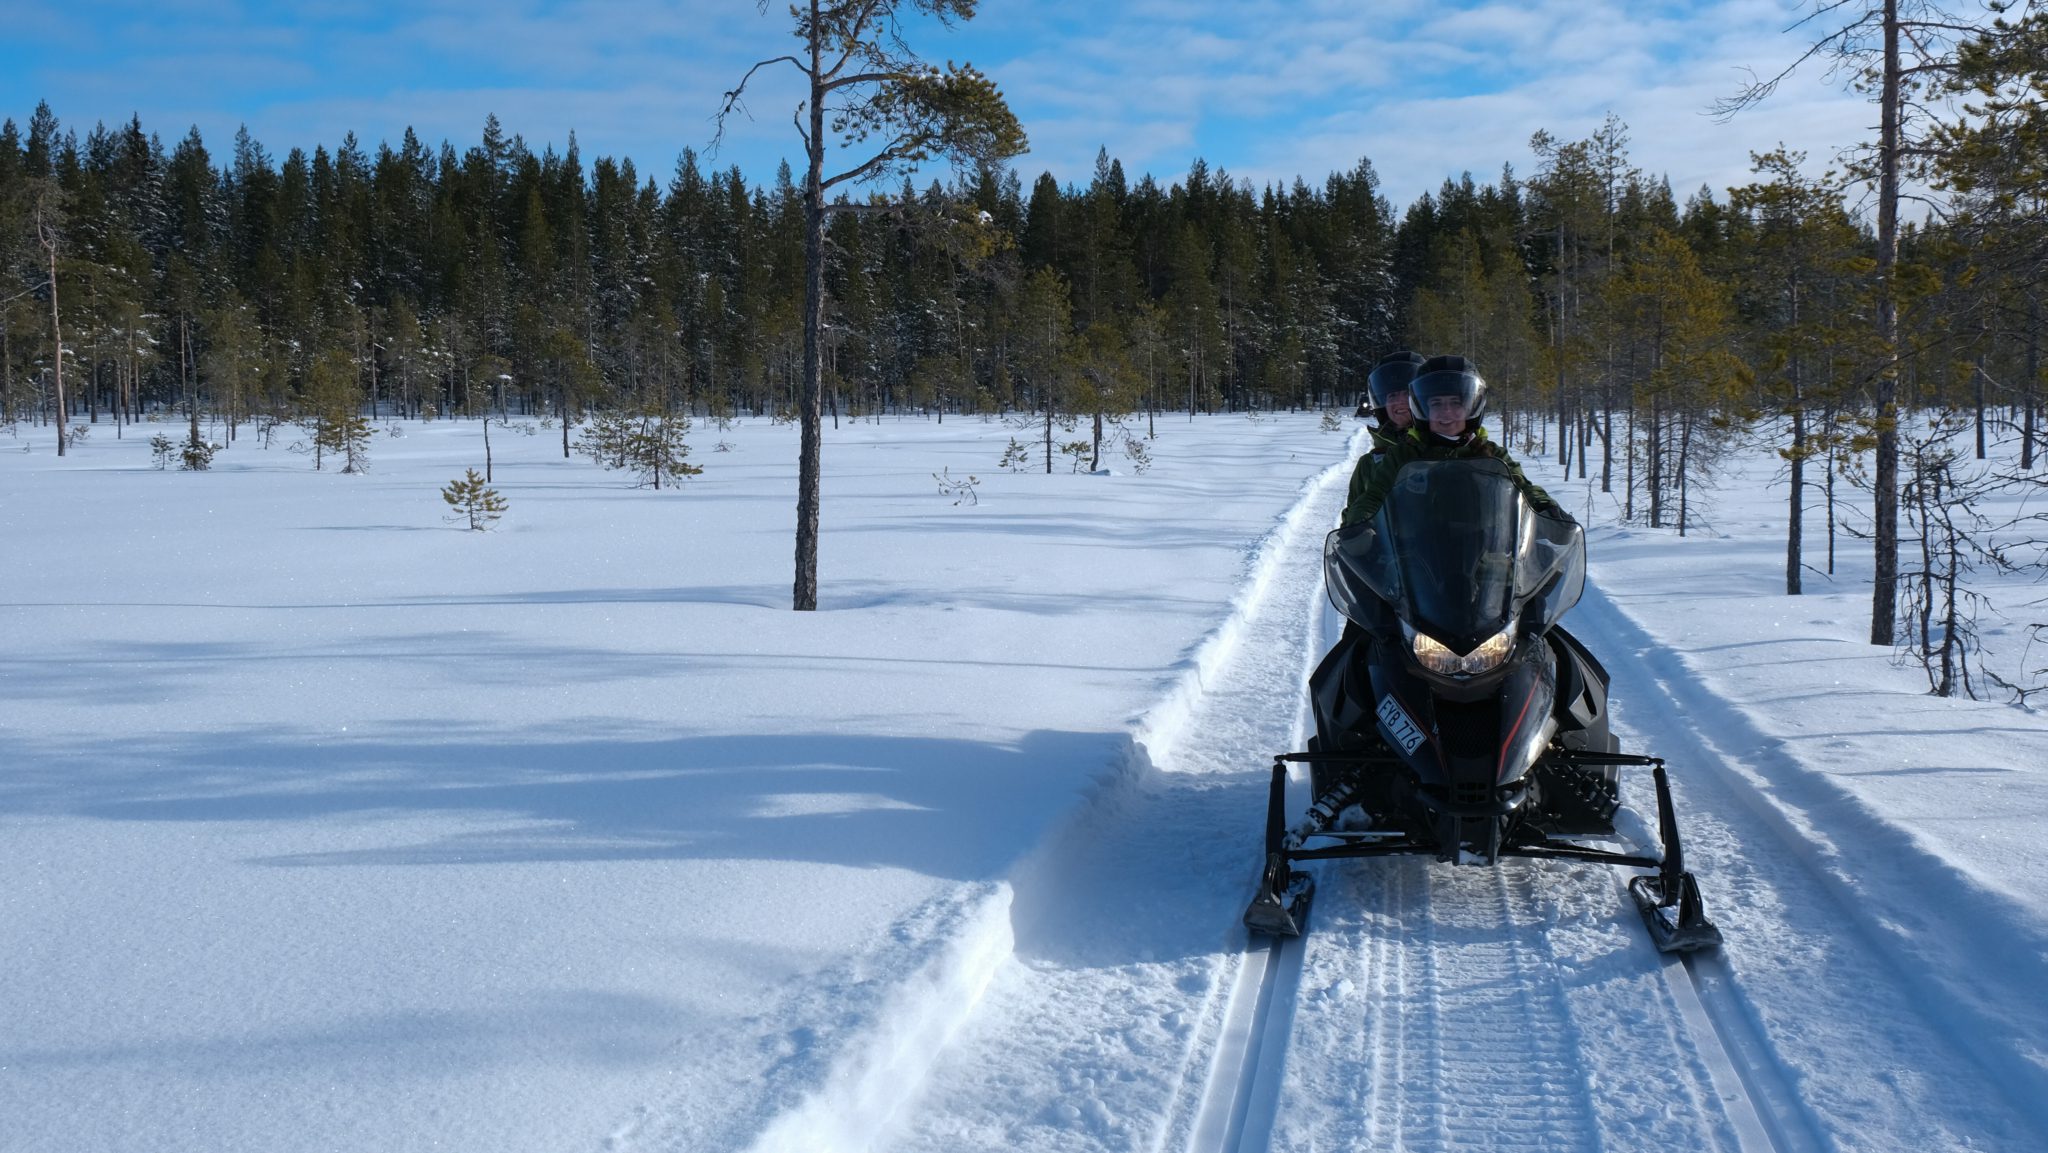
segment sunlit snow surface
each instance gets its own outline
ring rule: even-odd
[[[438,490],[484,456],[476,423],[409,424],[376,440],[368,475],[342,476],[247,434],[205,475],[152,470],[147,437],[182,426],[99,427],[61,461],[45,428],[0,437],[0,1150],[1200,1149],[1220,1133],[1210,1059],[1235,984],[1270,755],[1298,737],[1300,681],[1325,636],[1314,562],[1357,444],[1309,416],[1160,418],[1149,471],[1003,473],[1004,446],[1039,434],[973,419],[853,421],[827,432],[820,612],[790,613],[795,429],[763,421],[692,432],[702,476],[656,493],[562,453],[559,429],[492,429],[495,482],[511,509],[491,533],[449,526]],[[1925,697],[1924,679],[1867,645],[1868,555],[1844,538],[1840,574],[1782,597],[1782,493],[1767,462],[1729,472],[1690,535],[1614,525],[1611,500],[1527,452],[1530,470],[1590,523],[1593,590],[1568,621],[1610,667],[1625,741],[1670,759],[1709,907],[1728,935],[1727,963],[1816,1149],[2043,1148],[2043,832],[2048,819],[2048,728],[2036,712]],[[1692,1039],[1671,1027],[1668,986],[1608,871],[1559,865],[1465,871],[1417,861],[1327,866],[1263,1118],[1277,1148],[1738,1148]],[[972,505],[940,493],[935,473],[979,478]],[[1994,637],[2016,670],[2025,637],[2016,623]]]

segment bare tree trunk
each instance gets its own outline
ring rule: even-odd
[[[1802,363],[1796,354],[1790,364],[1792,431],[1789,466],[1790,474],[1786,563],[1786,595],[1797,596],[1803,593],[1802,579],[1804,464],[1807,448],[1807,437],[1802,394]],[[1795,295],[1794,324],[1797,316]]]
[[[810,27],[814,30],[809,42],[810,98],[808,102],[807,169],[804,186],[805,274],[803,325],[803,378],[800,402],[800,443],[793,610],[814,612],[817,607],[821,488],[822,408],[822,336],[824,293],[824,192],[825,90],[819,78],[823,75],[822,43],[815,30],[819,27],[819,0],[810,0]]]
[[[1974,360],[1972,377],[1974,414],[1975,448],[1976,460],[1986,460],[1986,410],[1985,375],[1983,368],[1984,354],[1980,348]]]
[[[1605,386],[1606,399],[1601,422],[1604,432],[1602,437],[1603,459],[1601,478],[1601,493],[1611,493],[1614,454],[1613,443],[1613,415],[1615,404],[1611,382]]]
[[[1635,518],[1634,510],[1636,486],[1636,429],[1635,408],[1632,399],[1625,417],[1624,434],[1627,438],[1625,457],[1624,491],[1624,522],[1633,522]]]
[[[1877,433],[1875,454],[1874,563],[1870,643],[1889,646],[1894,643],[1897,611],[1898,545],[1897,328],[1895,269],[1898,253],[1901,69],[1897,0],[1885,0],[1879,167],[1877,278],[1879,291],[1876,314],[1880,352],[1887,360],[1878,377],[1875,398]]]
[[[1564,268],[1565,230],[1561,213],[1556,231],[1557,290],[1556,297],[1557,304],[1553,322],[1553,337],[1555,384],[1559,434],[1558,463],[1562,466],[1569,468],[1569,450],[1565,433],[1569,418],[1566,379],[1565,353],[1567,337],[1565,313],[1567,293]]]
[[[1932,678],[1932,669],[1928,661],[1934,652],[1931,635],[1931,623],[1934,611],[1936,578],[1932,558],[1933,530],[1931,520],[1931,506],[1939,501],[1938,494],[1930,498],[1929,486],[1932,479],[1923,451],[1916,454],[1915,482],[1909,489],[1912,506],[1917,512],[1920,527],[1921,571],[1919,575],[1920,601],[1918,619],[1919,659]],[[1938,696],[1940,685],[1934,684]]]
[[[1686,536],[1688,528],[1689,497],[1687,472],[1692,431],[1692,415],[1688,411],[1679,417],[1679,439],[1675,479],[1678,491],[1678,533],[1680,537]]]
[[[1588,398],[1583,387],[1577,401],[1574,424],[1578,455],[1577,468],[1578,480],[1587,479],[1587,460],[1595,435],[1594,414],[1587,405]],[[1565,431],[1561,428],[1558,435],[1563,436]]]
[[[2031,291],[2028,295],[2028,316],[2026,370],[2022,386],[2022,429],[2020,467],[2025,471],[2034,468],[2034,447],[2036,436],[2037,391],[2039,367],[2040,302],[2038,294]]]
[[[1959,665],[1967,673],[1966,654],[1963,650],[1962,621],[1957,596],[1961,565],[1960,546],[1953,524],[1948,524],[1945,510],[1945,567],[1941,580],[1943,599],[1943,639],[1941,651],[1939,695],[1945,697],[1954,696]]]
[[[41,219],[39,203],[38,236],[47,252],[50,296],[50,312],[53,347],[52,359],[57,417],[57,443],[59,457],[66,455],[68,447],[68,412],[62,374],[63,346],[59,311],[57,263],[58,239],[55,225]]]
[[[1646,442],[1645,479],[1647,490],[1649,524],[1654,528],[1663,526],[1664,501],[1663,479],[1664,466],[1664,417],[1659,400],[1653,399],[1649,407]]]
[[[194,384],[190,370],[189,339],[189,326],[187,318],[181,313],[179,320],[180,352],[180,383],[188,413],[192,419],[195,429],[197,408]]]
[[[373,421],[380,416],[379,374],[377,360],[377,346],[375,330],[375,309],[370,309],[368,319],[368,328],[366,356],[369,374],[369,382],[370,416]]]
[[[1831,436],[1826,472],[1825,500],[1827,531],[1827,574],[1832,577],[1836,570],[1836,478],[1837,472],[1834,443]],[[1831,405],[1826,417],[1826,427],[1833,428],[1836,415]]]
[[[86,364],[86,376],[80,390],[86,403],[89,424],[99,424],[99,375],[101,363],[100,350],[102,325],[92,322],[99,314],[97,290],[90,278],[87,283],[89,293],[86,310],[91,336],[91,349]]]

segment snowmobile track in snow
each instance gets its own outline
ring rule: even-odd
[[[1732,985],[1725,959],[1717,955],[1692,953],[1663,958],[1664,974],[1672,995],[1695,1038],[1703,1043],[1703,1054],[1742,1153],[1824,1153],[1831,1149],[1754,1019],[1753,1013]],[[1711,1036],[1715,1048],[1705,1049],[1703,1041]]]
[[[2048,1080],[2041,1065],[2003,1046],[1995,1011],[1960,994],[1909,949],[1853,880],[1856,862],[1844,859],[1839,844],[1820,850],[1816,833],[1847,843],[1899,835],[1825,793],[1834,789],[1786,759],[1777,742],[1756,731],[1746,716],[1686,670],[1682,655],[1652,639],[1591,583],[1580,612],[1599,620],[1601,631],[1616,641],[1609,669],[1656,696],[1650,707],[1666,716],[1658,738],[1675,739],[1666,759],[1681,764],[1695,811],[1739,817],[1745,835],[1764,834],[1772,853],[1792,863],[1816,907],[1813,915],[1825,918],[1897,988],[1914,991],[1902,1000],[1921,1026],[2038,1134],[2036,1148],[2048,1148]],[[1727,1048],[1749,1080],[1782,1151],[1830,1148],[1811,1107],[1805,1104],[1767,1038],[1758,1031],[1757,1017],[1725,955],[1688,960],[1684,968]],[[1942,928],[1956,951],[1987,959],[2002,944],[1972,921],[2003,922],[1979,895],[1964,891],[1952,894],[1962,911]],[[2037,959],[2014,984],[2039,988],[2046,968]]]
[[[1459,961],[1465,972],[1520,993],[1480,1013],[1508,1013],[1506,1020],[1476,1019],[1446,1039],[1441,1020],[1446,994],[1437,974],[1439,918],[1426,910],[1428,936],[1420,941],[1383,936],[1359,959],[1370,1004],[1362,1023],[1376,1068],[1363,1090],[1372,1147],[1468,1147],[1486,1133],[1460,1134],[1460,1119],[1442,1097],[1444,1078],[1479,1087],[1473,1099],[1521,1098],[1519,1123],[1541,1147],[1590,1147],[1600,1144],[1588,1087],[1558,1044],[1570,1034],[1569,1005],[1533,992],[1540,966],[1522,954],[1512,934],[1496,941],[1467,941]],[[1664,988],[1711,1086],[1727,1139],[1739,1153],[1822,1153],[1832,1147],[1733,981],[1725,958],[1715,954],[1658,955]],[[1273,1147],[1292,1022],[1318,914],[1311,910],[1307,938],[1249,942],[1238,965],[1199,1118],[1187,1146],[1191,1153],[1241,1153]],[[1494,901],[1475,911],[1483,931],[1512,923],[1516,906],[1531,903],[1531,894],[1510,891],[1537,879],[1530,870],[1490,869]],[[1384,911],[1398,911],[1416,900],[1405,888],[1431,888],[1428,862],[1375,861]],[[1565,1096],[1586,1098],[1584,1109],[1558,1108],[1554,1096],[1523,1092],[1510,1077],[1489,1084],[1488,1071],[1536,1065],[1564,1070]],[[1501,1060],[1490,1039],[1516,1033],[1537,1039],[1519,1059]],[[1312,610],[1307,623],[1312,654],[1329,641],[1327,622]],[[1429,1016],[1418,1029],[1398,1001],[1404,997]],[[1344,899],[1343,887],[1325,883],[1321,902]],[[1615,872],[1615,892],[1627,907],[1626,873]],[[1417,1118],[1434,1132],[1412,1135],[1400,1127]],[[1419,970],[1420,997],[1410,985],[1409,969]]]
[[[1017,880],[1016,948],[994,979],[877,1147],[900,1153],[976,1148],[1232,1153],[1274,1148],[1528,1151],[1567,1148],[1701,1148],[1733,1153],[1821,1153],[1841,1147],[1842,1120],[1815,1112],[1811,1064],[1802,1081],[1727,955],[1678,958],[1655,954],[1623,888],[1628,870],[1542,861],[1464,869],[1413,858],[1314,864],[1319,890],[1304,937],[1274,942],[1226,929],[1247,897],[1256,867],[1268,757],[1303,737],[1306,675],[1331,638],[1320,585],[1319,543],[1342,494],[1341,467],[1312,483],[1269,540],[1235,612],[1143,734],[1153,767],[1110,784]],[[1670,686],[1630,650],[1648,642],[1595,593],[1583,633],[1647,703],[1632,709],[1679,717],[1652,734],[1661,756],[1690,763],[1707,755]]]
[[[1275,1013],[1275,1004],[1291,1007],[1299,982],[1303,944],[1299,938],[1249,944],[1238,972],[1238,981],[1231,994],[1231,1006],[1188,1150],[1261,1150],[1269,1147],[1280,1077],[1284,1072],[1285,1012]]]

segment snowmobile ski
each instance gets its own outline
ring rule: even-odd
[[[1284,812],[1286,781],[1286,760],[1277,757],[1272,769],[1266,835],[1266,862],[1257,893],[1244,914],[1244,924],[1252,934],[1286,937],[1299,936],[1306,924],[1306,914],[1314,892],[1313,878],[1307,873],[1289,868]]]
[[[1277,854],[1269,857],[1267,876],[1262,879],[1260,890],[1246,910],[1243,922],[1252,934],[1277,937],[1299,937],[1306,925],[1306,917],[1314,892],[1314,880],[1307,872],[1285,869],[1284,858]]]
[[[1718,948],[1722,943],[1721,931],[1705,918],[1696,881],[1690,874],[1681,874],[1676,883],[1676,893],[1667,892],[1664,877],[1638,877],[1631,880],[1629,890],[1644,920],[1656,948],[1661,952],[1688,952]]]
[[[1658,875],[1632,878],[1629,889],[1659,952],[1687,952],[1720,947],[1722,940],[1720,930],[1707,919],[1696,880],[1684,867],[1683,854],[1665,768],[1660,761],[1653,768],[1664,854]]]

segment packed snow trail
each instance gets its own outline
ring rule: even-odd
[[[1310,919],[1283,1096],[1273,1131],[1273,1148],[1410,1150],[1713,1149],[1762,1153],[1736,1139],[1744,1103],[1714,1090],[1710,1042],[1703,1054],[1685,1028],[1633,907],[1620,895],[1612,866],[1511,860],[1493,868],[1459,868],[1420,858],[1321,862],[1319,892]],[[1331,614],[1323,636],[1333,640],[1337,624]]]
[[[1845,892],[1785,817],[1759,820],[1753,769],[1722,753],[1694,713],[1729,713],[1594,589],[1571,622],[1611,669],[1623,747],[1671,760],[1690,860],[1731,943],[1721,956],[1682,961],[1655,953],[1611,866],[1513,860],[1495,868],[1456,868],[1416,858],[1316,863],[1320,889],[1304,939],[1249,943],[1237,922],[1257,868],[1271,754],[1301,745],[1304,678],[1335,628],[1320,591],[1319,543],[1342,498],[1342,466],[1319,476],[1264,546],[1237,610],[1198,657],[1188,682],[1150,715],[1132,762],[1015,876],[1008,923],[985,925],[995,947],[979,1000],[957,998],[917,1035],[951,1037],[884,1096],[894,1111],[839,1130],[800,1120],[836,1115],[830,1092],[770,1129],[756,1149],[938,1153],[963,1149],[1220,1151],[1670,1149],[1803,1153],[1840,1149],[2044,1149],[2048,1126],[2028,1093],[2043,1077],[2039,1054],[1947,1023],[1945,1014],[1981,1012],[1939,978],[1920,975]],[[1896,1053],[1898,1062],[1830,1060],[1843,1053]],[[1651,806],[1646,782],[1624,794],[1639,813]]]
[[[1662,965],[1606,867],[1513,861],[1497,869],[1457,869],[1417,859],[1319,864],[1322,886],[1305,939],[1273,945],[1247,941],[1238,921],[1258,863],[1270,755],[1302,744],[1305,677],[1337,627],[1320,590],[1320,538],[1339,513],[1346,467],[1322,475],[1268,542],[1237,612],[1199,662],[1192,691],[1162,702],[1144,736],[1156,772],[1131,774],[1110,787],[1015,880],[1013,955],[998,966],[985,995],[871,1147],[901,1153],[966,1149],[1224,1151],[1267,1149],[1497,1150],[1679,1148],[1758,1153],[1741,1087],[1716,1085],[1717,1043],[1692,1037]]]
[[[1324,864],[1309,933],[1275,1147],[1306,1149],[1687,1149],[1795,1153],[1840,1149],[1992,1149],[2023,1153],[2048,1147],[2040,1049],[2040,955],[1969,922],[1986,895],[1958,888],[1951,897],[1966,912],[1925,939],[1893,922],[1883,886],[1868,887],[1858,871],[1900,880],[1893,903],[1913,909],[1926,902],[1909,890],[1955,879],[1854,809],[1830,803],[1803,768],[1755,732],[1749,719],[1687,674],[1682,658],[1626,619],[1595,584],[1567,621],[1607,664],[1622,747],[1668,759],[1690,863],[1728,940],[1722,952],[1683,960],[1655,955],[1610,866],[1513,860],[1491,870],[1454,869],[1418,859]],[[1956,988],[1941,957],[1954,948],[1974,950],[1971,972],[2005,977],[1992,988]],[[1646,782],[1632,782],[1625,796],[1638,812],[1655,811]],[[1489,878],[1508,898],[1489,913]],[[1987,1004],[2005,1005],[2009,1021],[1993,1022]],[[1456,931],[1466,915],[1478,918],[1469,939]],[[1864,860],[1874,839],[1886,859]]]
[[[1781,1080],[1799,1095],[1814,1137],[1791,1135],[1819,1148],[2048,1150],[2048,1009],[2038,991],[2048,980],[2048,946],[1992,894],[1957,878],[1952,868],[1847,799],[1689,671],[1681,654],[1659,643],[1591,585],[1572,620],[1601,637],[1623,743],[1669,760],[1692,868],[1728,940],[1719,957],[1687,967],[1709,1001],[1753,1029],[1749,1066]],[[1785,1107],[1764,1100],[1759,1108],[1782,1117]]]
[[[1270,754],[1300,740],[1301,683],[1319,649],[1320,546],[1341,504],[1349,463],[1319,475],[1262,548],[1238,611],[1199,657],[1187,692],[1170,697],[1147,721],[1143,746],[1155,771],[1134,773],[1111,787],[1016,879],[1014,959],[1000,967],[974,1017],[939,1061],[921,1099],[879,1148],[897,1151],[1137,1149],[1175,1150],[1187,1147],[1199,1126],[1243,1127],[1227,1105],[1243,1088],[1235,1062],[1218,1069],[1217,1054],[1256,1039],[1230,1036],[1232,989],[1259,986],[1269,950],[1247,950],[1239,920],[1257,858]],[[1272,1014],[1284,1014],[1291,998],[1267,997],[1271,1010],[1254,1023],[1273,1046]]]

